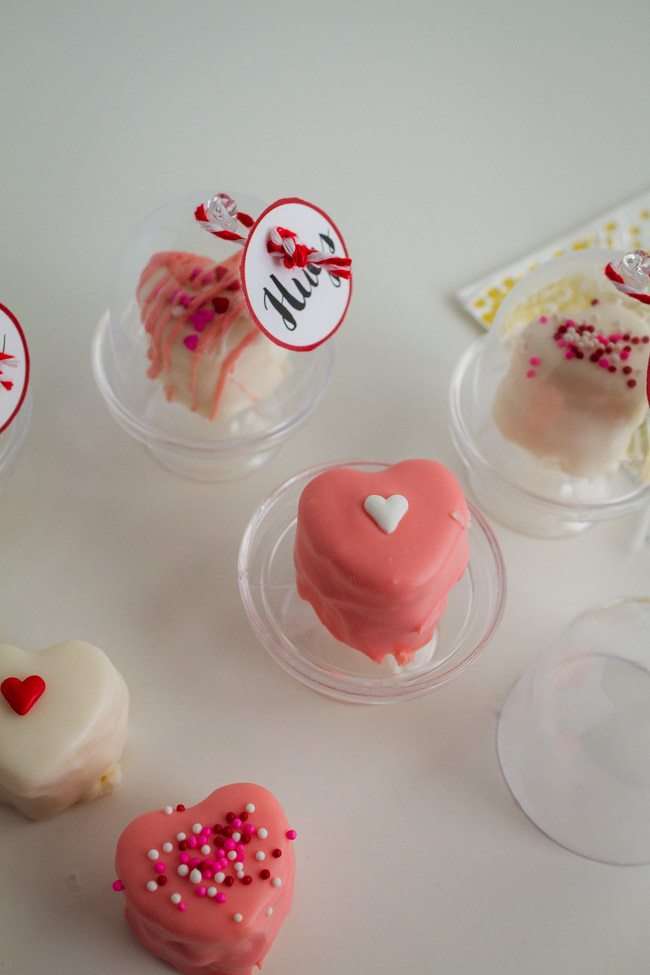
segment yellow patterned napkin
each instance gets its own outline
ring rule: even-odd
[[[638,196],[611,210],[573,232],[466,286],[457,292],[456,297],[464,309],[483,327],[488,329],[492,323],[500,304],[517,281],[539,264],[571,250],[580,250],[592,247],[610,248],[630,252],[637,249],[650,250],[650,189]]]

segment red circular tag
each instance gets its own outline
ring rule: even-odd
[[[28,387],[30,365],[27,344],[21,327],[17,319],[8,308],[0,303],[0,434],[8,427],[22,406]]]
[[[290,198],[276,201],[262,213],[252,228],[245,244],[241,268],[243,292],[252,318],[264,334],[275,343],[291,350],[306,351],[313,349],[329,338],[338,329],[347,311],[351,295],[351,278],[347,267],[343,277],[334,273],[337,259],[348,259],[348,253],[344,242],[332,220],[319,208],[302,200]],[[278,227],[286,238],[290,238],[286,253],[269,250],[269,241],[278,240]],[[293,266],[285,266],[295,259],[288,253],[292,247],[298,250]],[[306,266],[299,266],[299,261],[306,255]],[[310,251],[315,262],[310,264]]]

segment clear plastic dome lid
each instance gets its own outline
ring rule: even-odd
[[[308,416],[323,395],[331,372],[332,348],[301,356],[271,341],[251,318],[242,285],[241,270],[243,244],[250,228],[266,207],[252,197],[201,192],[182,197],[159,208],[139,225],[120,256],[113,283],[109,310],[97,329],[93,350],[93,365],[99,388],[118,423],[159,455],[193,457],[207,471],[204,461],[235,451],[249,455],[274,447]],[[224,232],[219,237],[197,214],[206,215],[206,207],[212,219],[220,207]],[[196,470],[189,476],[203,476]]]
[[[650,477],[650,444],[646,379],[650,349],[650,306],[618,290],[606,276],[605,267],[621,258],[616,252],[592,249],[561,255],[529,272],[515,285],[500,306],[490,333],[466,353],[452,379],[452,426],[457,447],[476,480],[491,483],[491,497],[509,494],[508,507],[496,516],[512,524],[508,511],[521,502],[527,511],[514,527],[536,534],[542,517],[587,523],[635,508],[648,496]],[[493,512],[500,505],[487,504]]]

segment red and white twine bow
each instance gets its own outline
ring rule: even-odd
[[[296,233],[281,227],[272,227],[267,242],[267,252],[282,261],[286,268],[304,268],[309,265],[317,265],[336,277],[347,279],[351,277],[351,259],[311,248],[300,242]],[[226,194],[217,194],[196,208],[195,217],[205,230],[222,239],[244,245],[248,237],[248,232],[255,222],[250,216],[238,210],[236,202]],[[238,223],[246,229],[244,233],[239,232]]]
[[[605,274],[618,290],[643,303],[650,304],[650,293],[648,293],[648,287],[650,283],[650,254],[642,250],[636,250],[620,259],[610,262],[605,269]]]
[[[281,260],[285,267],[290,268],[294,267],[303,268],[309,265],[317,265],[337,277],[349,279],[351,275],[350,267],[351,259],[337,256],[333,254],[311,248],[299,242],[297,234],[284,228],[274,227],[269,232],[269,238],[267,242],[267,251]]]

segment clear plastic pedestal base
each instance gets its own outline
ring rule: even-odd
[[[107,312],[97,326],[92,347],[92,365],[96,382],[110,412],[119,425],[148,448],[153,457],[164,467],[178,475],[200,481],[227,481],[254,471],[269,459],[282,443],[294,433],[318,406],[329,385],[333,364],[333,344],[328,342],[309,353],[288,353],[291,368],[287,376],[276,390],[257,404],[221,421],[212,421],[197,415],[181,404],[167,402],[162,387],[147,377],[140,350],[135,350],[127,384],[118,368],[110,344],[109,317]]]
[[[591,608],[576,619],[539,653],[535,661],[512,689],[502,709],[498,730],[498,755],[507,784],[524,812],[547,836],[570,851],[591,859],[617,865],[650,864],[650,599],[628,599]]]
[[[412,699],[428,693],[452,680],[472,663],[484,649],[499,625],[505,602],[505,570],[498,544],[489,526],[478,512],[470,508],[472,519],[469,530],[470,562],[462,579],[449,593],[447,606],[432,642],[418,651],[410,664],[400,667],[390,655],[381,665],[334,638],[318,619],[310,604],[301,599],[296,591],[293,552],[298,501],[304,487],[313,478],[330,467],[350,466],[367,470],[383,469],[387,464],[350,461],[320,465],[296,475],[274,491],[258,508],[243,535],[238,564],[240,590],[246,611],[259,640],[274,659],[295,678],[323,694],[342,700],[361,703],[384,703]]]

